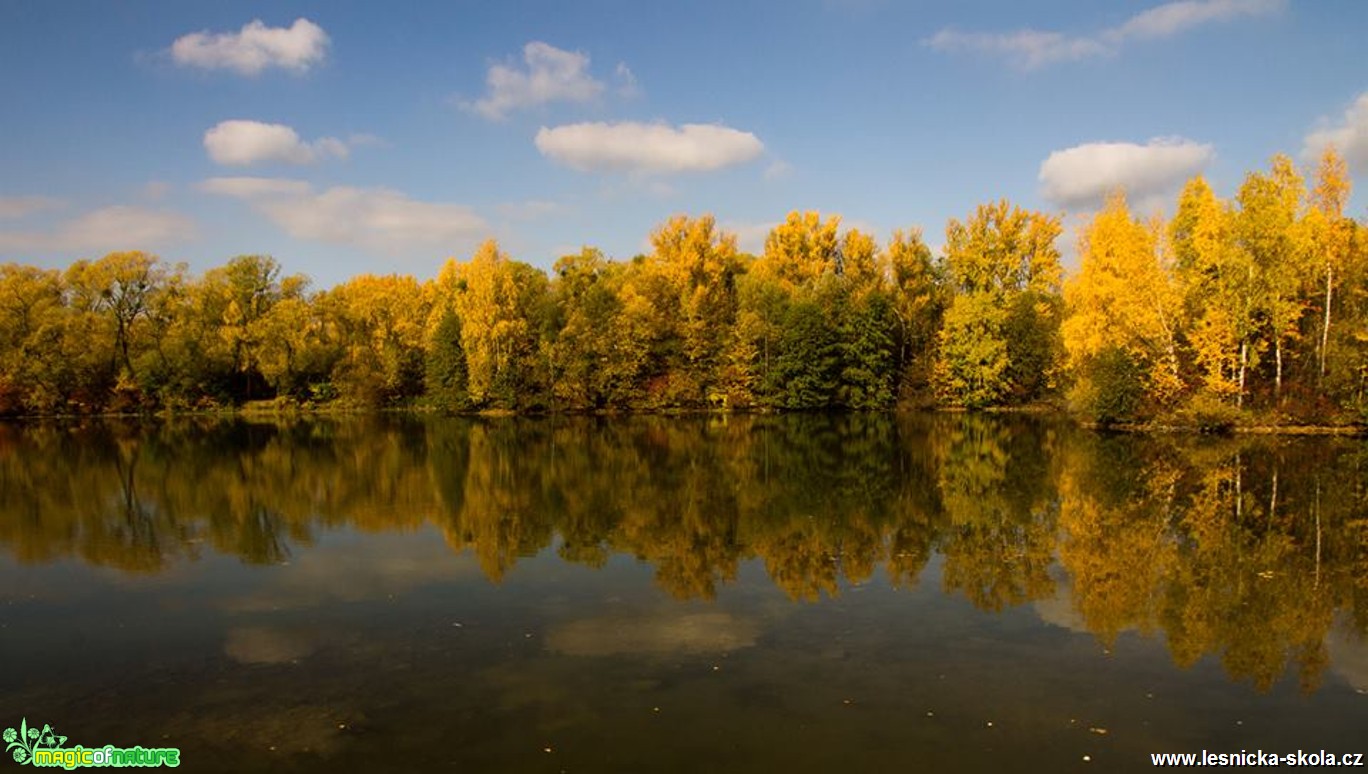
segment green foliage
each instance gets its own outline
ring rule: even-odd
[[[800,300],[788,306],[772,367],[768,375],[766,391],[776,407],[793,410],[808,410],[826,407],[834,403],[840,378],[841,349],[838,337],[822,307],[815,300]]]
[[[465,355],[461,345],[461,328],[459,319],[453,312],[447,312],[442,317],[432,336],[427,352],[425,366],[425,386],[427,395],[436,407],[449,411],[459,411],[469,408],[468,379]]]
[[[1124,348],[1112,346],[1105,349],[1089,360],[1085,371],[1079,375],[1073,393],[1075,405],[1095,421],[1104,425],[1137,420],[1143,413],[1147,391],[1147,375],[1145,367]]]
[[[957,295],[945,316],[944,324],[940,333],[939,356],[932,379],[937,391],[947,402],[973,408],[985,407],[1001,402],[1009,393],[1011,387],[1006,378],[1010,361],[1005,333],[1006,313],[990,294]]]

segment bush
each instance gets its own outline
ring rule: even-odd
[[[1238,408],[1207,392],[1200,392],[1192,397],[1175,415],[1179,424],[1192,427],[1204,433],[1229,433],[1243,418],[1243,412]]]

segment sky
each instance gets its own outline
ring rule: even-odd
[[[121,250],[143,249],[199,272],[242,254],[266,254],[325,288],[362,273],[434,276],[448,258],[466,259],[489,237],[515,258],[543,268],[589,244],[621,260],[648,250],[650,231],[674,214],[711,215],[748,250],[758,252],[768,229],[792,210],[818,210],[886,239],[894,229],[920,227],[933,248],[942,244],[946,221],[999,198],[1079,222],[1119,185],[1141,212],[1169,207],[1185,179],[1203,173],[1222,196],[1233,196],[1244,176],[1283,152],[1305,167],[1328,141],[1336,144],[1362,187],[1368,184],[1368,4],[1359,0],[1182,0],[1178,2],[799,0],[779,2],[259,2],[0,0],[0,261],[55,267]],[[1365,217],[1368,194],[1357,192],[1349,214]]]

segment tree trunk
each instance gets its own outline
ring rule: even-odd
[[[1282,374],[1283,370],[1283,353],[1281,345],[1281,336],[1275,335],[1275,357],[1276,361],[1275,380],[1275,405],[1280,406],[1281,402]]]
[[[1242,408],[1245,389],[1247,361],[1248,357],[1248,343],[1242,341],[1240,348],[1240,359],[1238,377],[1237,407]]]
[[[1333,277],[1333,267],[1327,263],[1326,270],[1324,319],[1323,324],[1319,355],[1319,377],[1318,382],[1323,382],[1326,370],[1326,362],[1328,342],[1328,335],[1331,323],[1331,312]]]

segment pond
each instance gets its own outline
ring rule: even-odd
[[[269,422],[182,420],[0,426],[0,728],[49,724],[74,747],[178,747],[186,771],[450,770],[512,772],[1149,771],[1152,753],[1368,752],[1368,449],[1357,439],[1100,435],[1045,418],[914,414],[498,419],[449,419],[391,416]]]

